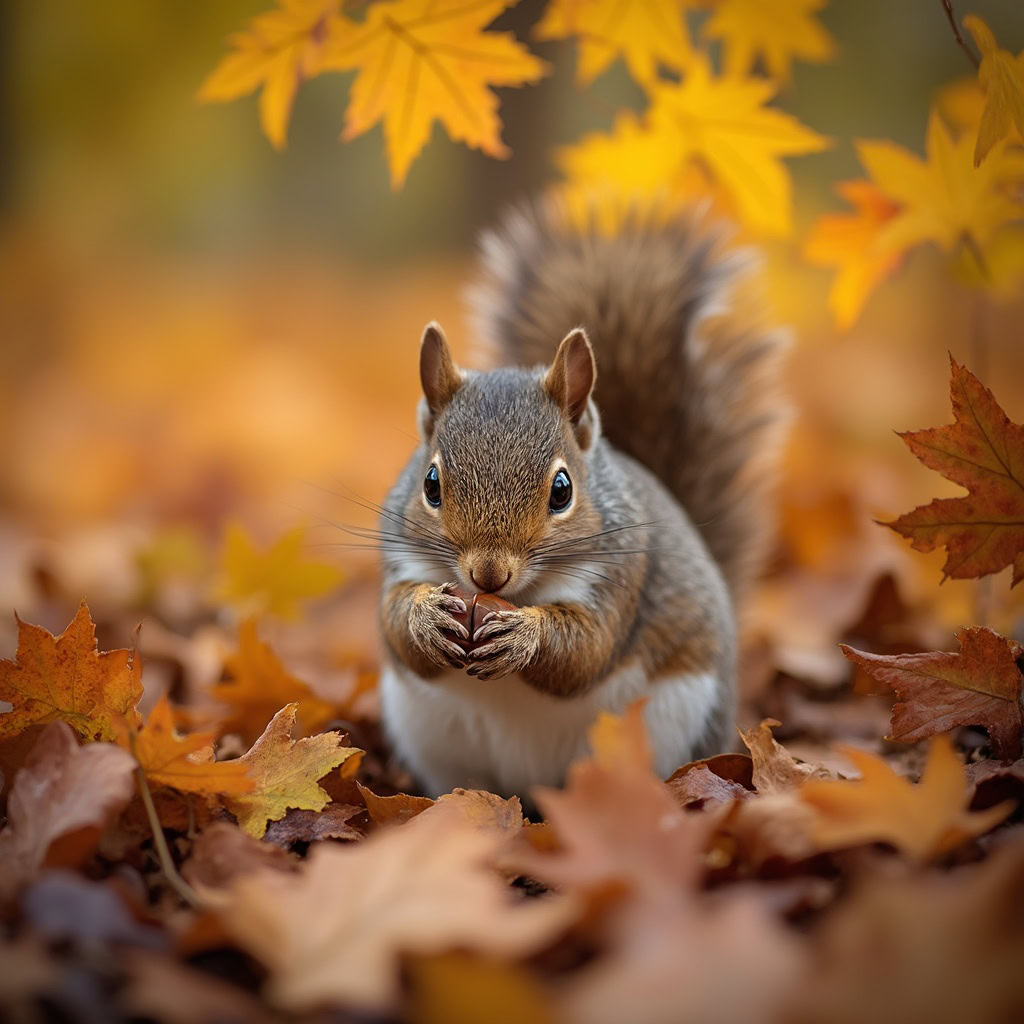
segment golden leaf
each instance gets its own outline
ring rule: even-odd
[[[1024,50],[1016,58],[1008,51],[999,48],[989,27],[978,15],[969,14],[962,21],[972,36],[982,54],[978,79],[985,92],[986,100],[980,121],[974,155],[974,164],[979,166],[996,144],[1012,135],[1015,128],[1018,138],[1024,139]]]
[[[516,86],[539,79],[546,73],[546,64],[528,52],[510,33],[487,32],[483,29],[516,0],[482,0],[473,4],[460,0],[398,0],[370,5],[364,22],[326,44],[323,67],[338,70],[358,69],[345,115],[344,140],[354,139],[382,120],[393,188],[402,186],[411,164],[428,140],[434,120],[441,121],[449,136],[498,159],[510,155],[500,137],[499,101],[490,86]]]

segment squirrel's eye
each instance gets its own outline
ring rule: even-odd
[[[565,469],[560,469],[556,474],[553,481],[549,501],[549,507],[552,512],[563,512],[569,505],[572,498],[572,483]]]
[[[431,465],[426,473],[424,481],[424,495],[429,504],[434,507],[439,507],[441,503],[441,491],[438,471],[435,465]]]

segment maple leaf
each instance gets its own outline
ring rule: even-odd
[[[760,58],[769,76],[781,82],[788,82],[791,76],[791,65],[794,58],[820,63],[831,59],[835,52],[835,41],[814,15],[826,5],[827,0],[719,0],[702,30],[705,38],[722,40],[724,50],[723,68],[727,74],[742,75],[751,71]]]
[[[134,650],[120,649],[98,652],[94,623],[84,600],[74,619],[64,632],[55,638],[47,629],[18,620],[18,646],[15,660],[0,660],[0,699],[13,705],[12,710],[0,715],[0,737],[11,737],[31,727],[58,721],[65,721],[85,740],[114,740],[123,735],[125,726],[134,725],[139,718],[135,707],[142,695],[141,662]]]
[[[270,972],[269,998],[278,1006],[300,1012],[330,1003],[383,1011],[393,1004],[398,989],[398,953],[427,954],[456,948],[509,958],[535,951],[561,931],[578,913],[576,902],[561,897],[512,902],[506,887],[487,864],[506,839],[501,831],[476,829],[455,809],[440,807],[397,828],[382,830],[360,844],[324,844],[314,849],[297,875],[263,871],[237,879],[217,913],[235,940],[264,963]]]
[[[1016,660],[1024,654],[1024,647],[984,627],[971,627],[957,631],[960,652],[932,652],[885,656],[858,651],[845,645],[840,645],[846,657],[895,690],[902,700],[894,705],[892,717],[892,739],[913,742],[942,733],[961,725],[981,725],[988,731],[995,756],[1005,760],[1015,759],[1021,752],[1022,711],[1021,702],[1022,675]]]
[[[838,748],[855,766],[862,777],[854,780],[809,780],[799,790],[800,799],[816,811],[813,834],[815,843],[824,850],[875,842],[888,842],[913,860],[923,862],[943,854],[970,838],[989,832],[1014,809],[1012,801],[975,814],[965,810],[968,793],[967,777],[947,735],[932,738],[922,778],[916,786],[898,774],[883,760],[851,746]]]
[[[279,710],[251,749],[232,763],[243,766],[253,784],[251,791],[224,795],[225,805],[235,814],[243,831],[258,839],[264,835],[268,821],[282,818],[290,808],[320,811],[331,801],[329,795],[317,781],[351,756],[363,754],[358,748],[342,746],[342,738],[338,733],[330,732],[297,741],[290,739],[297,713],[297,704],[292,703]]]
[[[974,140],[968,134],[955,141],[936,110],[929,117],[925,159],[888,140],[857,142],[858,157],[881,192],[902,208],[880,230],[875,245],[880,252],[900,252],[929,240],[948,252],[965,242],[983,248],[1002,225],[1024,215],[1024,205],[1011,197],[1004,187],[1024,173],[1024,159],[1002,147],[992,153],[982,169],[975,168],[972,153]]]
[[[913,549],[927,553],[945,545],[947,558],[942,570],[947,578],[975,578],[1000,571],[1008,565],[1013,564],[1012,587],[1024,580],[1024,426],[1011,422],[988,389],[971,372],[951,358],[951,399],[955,421],[952,425],[899,434],[920,462],[970,491],[967,497],[934,500],[886,524],[912,542]]]
[[[881,280],[894,271],[902,261],[901,252],[881,250],[876,244],[879,233],[884,225],[899,212],[900,207],[885,196],[872,182],[862,180],[837,183],[836,190],[854,209],[853,213],[824,215],[818,219],[804,243],[803,257],[812,264],[840,268],[829,291],[828,303],[840,328],[847,329],[855,322],[871,292]]]
[[[739,216],[750,228],[773,235],[788,235],[792,229],[791,181],[780,157],[820,151],[828,144],[825,139],[782,111],[765,106],[777,89],[768,81],[713,76],[708,59],[698,55],[691,64],[684,80],[677,84],[657,83],[651,89],[652,104],[642,124],[629,116],[620,117],[611,136],[592,135],[560,153],[559,162],[574,187],[593,190],[598,196],[620,188],[632,199],[654,199],[677,192],[682,181],[685,192],[692,190],[692,164],[704,166],[733,202]]]
[[[231,714],[221,722],[221,733],[239,733],[247,743],[252,743],[263,731],[267,723],[283,705],[298,702],[298,725],[303,736],[318,732],[338,713],[333,705],[315,695],[310,686],[287,671],[269,645],[259,640],[256,619],[248,618],[239,625],[239,649],[225,659],[225,669],[229,681],[210,687],[212,697],[231,707]]]
[[[135,763],[127,752],[113,744],[100,742],[80,747],[69,725],[62,722],[52,722],[46,726],[13,782],[7,808],[7,824],[0,833],[0,898],[9,896],[47,861],[49,852],[59,841],[88,828],[97,829],[126,805],[133,791],[132,779]],[[60,864],[77,861],[82,853],[81,844],[75,844],[57,859]]]
[[[623,58],[634,80],[647,87],[657,80],[659,64],[677,71],[683,70],[694,56],[684,16],[684,3],[679,0],[551,0],[534,30],[535,37],[540,40],[564,39],[574,35],[579,37],[577,78],[581,85],[588,85],[618,57]]]
[[[548,66],[515,40],[511,33],[486,32],[484,28],[517,0],[480,0],[474,4],[461,0],[397,0],[370,5],[363,22],[326,45],[323,67],[338,70],[358,69],[345,114],[344,140],[351,140],[383,121],[393,189],[402,186],[411,164],[427,142],[435,119],[442,123],[450,137],[495,158],[506,158],[510,153],[500,139],[499,99],[489,86],[516,86],[535,81],[545,74]]]
[[[974,155],[975,166],[980,165],[995,145],[1012,134],[1015,128],[1020,138],[1024,138],[1024,51],[1015,58],[1011,53],[998,47],[994,35],[980,16],[970,14],[963,19],[963,23],[973,37],[981,53],[981,61],[978,73],[978,79],[985,92],[986,100],[980,121]]]
[[[213,753],[214,731],[195,732],[181,737],[174,728],[174,712],[165,693],[153,707],[142,730],[134,737],[133,752],[147,779],[152,782],[166,785],[183,792],[211,795],[242,794],[252,791],[255,784],[241,760],[215,761]]]
[[[337,36],[343,37],[352,24],[339,15],[340,0],[278,0],[278,9],[263,13],[252,20],[247,31],[233,35],[230,39],[233,49],[204,81],[197,94],[199,102],[220,102],[233,100],[262,87],[259,104],[261,128],[276,150],[284,148],[287,138],[287,127],[296,93],[301,82],[321,73],[324,47]]]
[[[306,528],[299,526],[287,531],[265,552],[259,551],[239,524],[233,523],[227,527],[221,559],[223,576],[217,595],[219,599],[234,604],[247,613],[266,611],[285,619],[297,619],[300,613],[299,602],[322,596],[338,585],[342,578],[340,570],[333,566],[304,560],[302,554]]]

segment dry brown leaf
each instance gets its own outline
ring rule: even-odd
[[[364,832],[349,823],[355,818],[366,813],[366,807],[332,802],[319,812],[303,809],[290,809],[282,819],[269,823],[263,841],[285,848],[299,842],[316,842],[329,839],[337,839],[357,841],[364,838]]]
[[[0,898],[7,898],[45,863],[76,864],[94,844],[103,825],[126,805],[132,793],[135,762],[124,750],[108,742],[79,746],[71,727],[62,722],[52,722],[45,728],[14,781],[8,803],[8,820],[0,835]],[[55,849],[63,842],[63,850]]]
[[[781,723],[773,719],[765,719],[758,727],[740,731],[741,738],[750,752],[753,763],[752,782],[755,789],[761,796],[790,792],[811,778],[830,778],[828,771],[814,765],[799,763],[772,736],[772,729]]]
[[[358,790],[374,823],[380,825],[406,822],[435,804],[431,798],[400,793],[390,796],[380,796],[374,793],[368,788],[357,782]]]
[[[921,783],[915,785],[895,773],[885,761],[852,747],[840,748],[861,774],[860,779],[807,781],[799,790],[800,799],[815,810],[814,841],[822,849],[832,849],[875,842],[888,842],[914,861],[927,861],[952,849],[967,839],[985,834],[1002,821],[1013,809],[1013,804],[1003,804],[979,813],[967,812],[968,780],[947,736],[932,739]]]
[[[197,889],[222,889],[238,877],[259,870],[272,870],[289,871],[298,869],[298,862],[279,847],[254,839],[226,820],[213,823],[203,830],[192,845],[191,855],[182,867],[182,876]]]
[[[880,655],[863,652],[841,645],[846,657],[895,690],[902,699],[892,709],[892,739],[915,742],[962,725],[982,725],[988,731],[994,755],[1007,761],[1020,756],[1024,714],[1021,707],[1022,674],[1017,662],[1024,653],[1022,646],[984,627],[969,627],[957,631],[960,652],[928,652],[916,654]]]
[[[745,800],[754,798],[755,794],[744,786],[715,774],[707,765],[697,763],[681,774],[677,772],[666,781],[666,785],[678,805],[682,808],[694,803],[727,804],[735,800]]]
[[[497,957],[518,956],[536,951],[551,940],[577,916],[576,903],[563,897],[514,902],[507,888],[487,866],[505,839],[499,831],[475,829],[455,808],[440,808],[399,828],[387,829],[359,844],[326,844],[316,847],[297,876],[263,872],[236,880],[218,914],[237,942],[264,963],[270,973],[267,997],[278,1007],[299,1012],[328,1004],[384,1011],[395,1004],[398,986],[398,953],[428,954],[459,948]]]

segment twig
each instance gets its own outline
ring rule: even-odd
[[[150,789],[141,766],[138,766],[135,773],[138,787],[152,832],[157,855],[163,872],[169,885],[190,906],[197,908],[201,906],[202,902],[198,895],[179,874],[171,856],[162,827],[160,823]],[[135,744],[133,735],[131,742],[133,757]]]
[[[976,70],[980,67],[980,59],[969,46],[963,36],[955,13],[952,0],[942,0],[942,5],[957,43],[967,56]]]

